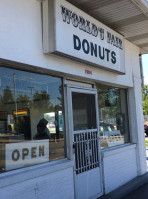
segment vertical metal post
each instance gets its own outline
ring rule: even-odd
[[[16,92],[16,86],[15,77],[15,73],[13,73],[13,77],[14,91],[14,96],[15,104],[16,116],[16,120],[18,124],[18,122],[17,109],[17,105]]]

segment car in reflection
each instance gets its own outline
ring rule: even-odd
[[[104,131],[115,131],[115,126],[114,128],[113,124],[110,123],[100,122],[99,127],[100,135],[102,135]]]
[[[148,137],[148,125],[144,124],[144,132]]]

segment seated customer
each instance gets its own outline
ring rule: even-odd
[[[39,122],[37,126],[37,132],[34,136],[33,139],[37,140],[48,139],[50,138],[48,134],[47,133],[46,126],[43,122]]]

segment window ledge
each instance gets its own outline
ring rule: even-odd
[[[43,163],[41,164],[28,167],[15,170],[7,172],[0,174],[0,188],[11,185],[17,183],[34,178],[42,176],[58,171],[63,170],[67,168],[73,167],[74,165],[74,161],[66,159],[61,159],[63,160],[52,161],[54,162]]]
[[[128,143],[130,144],[126,144],[110,148],[104,149],[103,149],[101,153],[102,157],[103,158],[104,158],[114,155],[118,153],[121,153],[128,150],[135,149],[136,148],[136,144],[132,144]]]

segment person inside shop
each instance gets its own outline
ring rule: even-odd
[[[45,122],[44,122],[40,120],[40,121],[37,125],[37,132],[34,136],[33,139],[36,140],[49,139],[50,137],[47,131],[47,128]]]
[[[43,123],[44,123],[44,124],[46,127],[45,132],[46,130],[46,132],[49,136],[50,138],[50,132],[48,128],[47,127],[48,121],[44,118],[43,118],[38,122]]]

